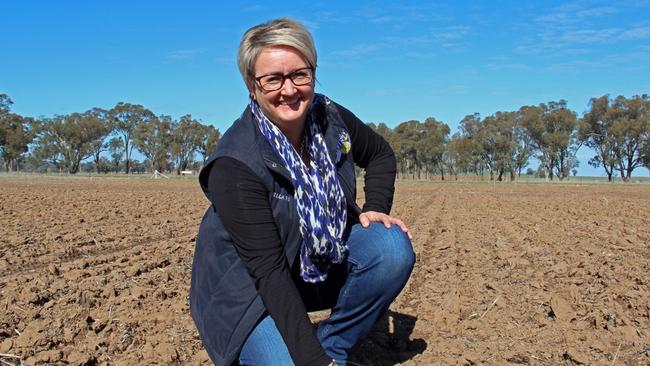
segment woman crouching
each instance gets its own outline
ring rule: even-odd
[[[250,103],[222,138],[200,174],[200,185],[212,204],[201,223],[194,256],[190,295],[190,311],[210,358],[217,366],[237,363],[245,365],[346,365],[349,351],[367,335],[407,282],[415,261],[408,229],[402,221],[389,215],[394,193],[395,157],[388,143],[345,108],[314,91],[317,62],[316,52],[310,32],[300,23],[287,19],[278,19],[251,28],[243,35],[238,54],[239,68],[250,94]],[[356,205],[355,164],[365,169],[365,202],[362,209]],[[308,312],[331,308],[331,315],[314,327],[310,321]]]

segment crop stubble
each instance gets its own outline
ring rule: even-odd
[[[413,231],[417,262],[408,285],[366,341],[354,352],[353,361],[364,365],[499,365],[503,364],[524,365],[650,365],[650,187],[642,185],[501,184],[447,184],[406,181],[398,184],[393,214],[403,219]],[[188,313],[187,298],[194,242],[200,220],[208,204],[194,180],[161,180],[74,178],[29,178],[1,177],[0,182],[0,350],[0,361],[7,363],[92,365],[199,364],[209,363]]]

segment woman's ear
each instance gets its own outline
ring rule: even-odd
[[[255,92],[255,86],[254,82],[249,81],[245,83],[249,92],[249,97],[251,100],[255,100],[255,95],[254,90]]]

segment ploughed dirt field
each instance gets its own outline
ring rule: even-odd
[[[650,365],[650,185],[503,184],[399,182],[393,213],[411,226],[418,261],[408,285],[367,340],[353,353],[352,360],[357,365]],[[0,177],[0,365],[41,364],[93,365],[210,364],[188,312],[187,297],[195,235],[207,203],[194,179],[152,180],[145,179]]]

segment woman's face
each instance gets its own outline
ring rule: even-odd
[[[253,86],[249,85],[249,89],[259,104],[266,116],[284,132],[293,128],[303,128],[307,112],[314,95],[314,81],[302,86],[296,86],[287,76],[281,88],[275,91],[264,91],[255,80]],[[309,65],[299,52],[291,47],[281,46],[270,46],[262,49],[254,64],[255,77],[274,74],[286,76],[297,70],[310,67]]]

